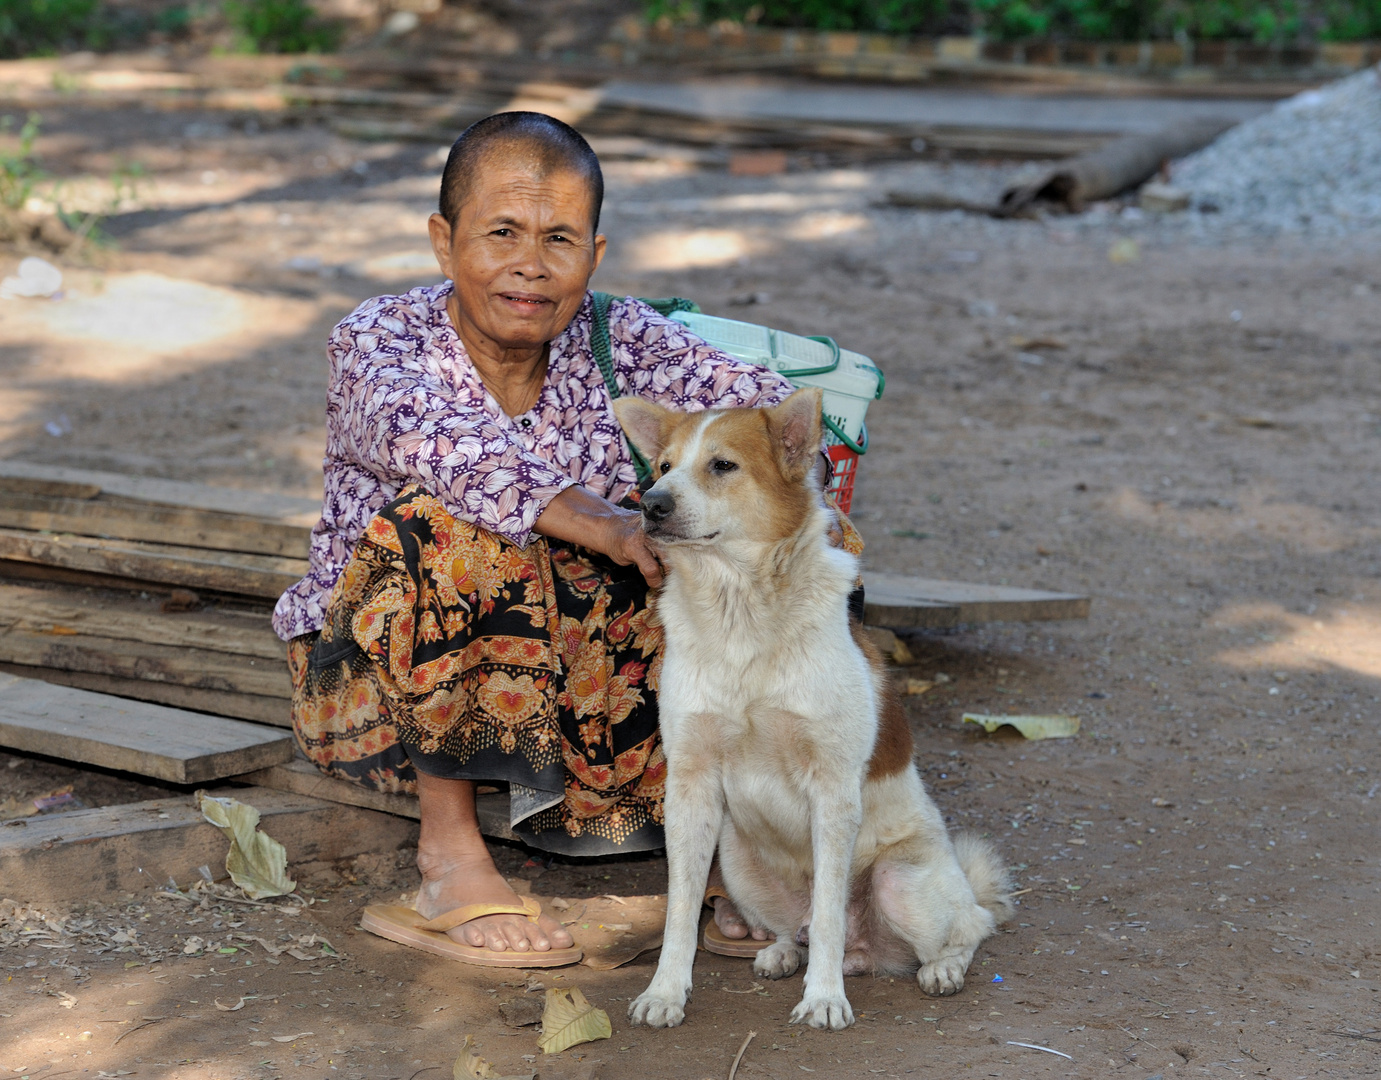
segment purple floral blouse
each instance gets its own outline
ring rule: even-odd
[[[453,285],[447,282],[366,301],[335,328],[328,345],[329,373],[323,515],[312,531],[309,574],[279,597],[273,627],[282,640],[321,628],[328,597],[370,519],[408,483],[418,482],[437,495],[455,517],[479,524],[522,547],[532,540],[534,522],[556,494],[577,484],[616,503],[637,485],[633,464],[590,345],[591,298],[550,348],[548,372],[534,408],[510,418],[484,387],[445,311]],[[609,315],[614,368],[621,390],[681,411],[778,404],[792,391],[789,382],[768,370],[729,356],[632,297],[614,300]]]

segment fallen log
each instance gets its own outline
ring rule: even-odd
[[[1014,217],[1030,211],[1038,203],[1053,204],[1072,212],[1080,212],[1088,202],[1111,197],[1140,184],[1155,174],[1165,162],[1183,157],[1209,144],[1236,122],[1223,119],[1205,118],[1173,125],[1152,133],[1126,136],[1058,165],[1031,182],[1008,188],[993,212],[1000,217]]]

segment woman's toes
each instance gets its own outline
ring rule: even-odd
[[[733,939],[741,939],[747,936],[749,931],[746,924],[728,899],[723,897],[716,897],[715,902],[714,916],[716,924],[725,937]]]
[[[557,949],[569,947],[573,942],[572,936],[556,921],[544,915],[539,924],[538,936],[547,943],[545,945],[538,948]]]
[[[472,923],[466,923],[459,929],[464,943],[474,947],[485,947],[487,943],[485,933],[482,928]]]

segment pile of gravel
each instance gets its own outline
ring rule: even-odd
[[[1202,211],[1218,210],[1226,220],[1248,222],[1256,229],[1268,232],[1303,230],[1339,236],[1362,227],[1381,227],[1381,70],[1379,66],[1280,102],[1274,109],[1227,132],[1208,147],[1180,161],[1173,170],[1173,185],[1191,191],[1195,206]]]

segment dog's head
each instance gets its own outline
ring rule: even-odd
[[[655,482],[642,498],[643,525],[649,537],[662,545],[695,544],[740,540],[774,543],[798,532],[821,497],[811,480],[821,440],[821,390],[812,388],[797,390],[778,406],[762,409],[732,409],[680,414],[639,398],[616,399],[613,409],[629,438],[650,463]]]

